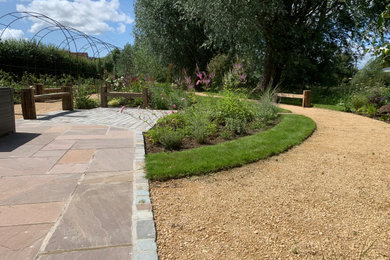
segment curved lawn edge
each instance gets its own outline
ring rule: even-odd
[[[316,125],[312,119],[301,115],[289,114],[283,114],[281,122],[274,127],[266,131],[215,145],[207,146],[178,152],[166,153],[158,153],[146,155],[146,177],[151,180],[165,181],[165,180],[204,174],[234,167],[240,166],[281,153],[294,146],[301,143],[315,131]]]

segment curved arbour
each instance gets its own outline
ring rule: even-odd
[[[0,17],[0,22],[0,26],[5,26],[0,34],[0,41],[7,30],[12,28],[12,25],[18,21],[26,18],[35,19],[45,22],[47,25],[34,34],[34,36],[29,40],[36,41],[38,45],[50,34],[58,31],[63,34],[64,39],[57,47],[66,49],[70,52],[77,52],[86,51],[90,50],[93,57],[100,58],[102,53],[108,53],[117,47],[111,44],[101,40],[96,37],[88,35],[81,31],[72,27],[64,25],[57,21],[43,14],[35,12],[12,12],[4,15]],[[81,39],[87,42],[79,49],[77,41]],[[11,21],[6,24],[1,21],[8,18],[11,18]]]
[[[39,29],[29,40],[32,43],[38,46],[49,39],[51,35],[57,37],[57,44],[49,43],[59,49],[67,51],[70,55],[82,53],[88,53],[89,58],[102,58],[102,56],[107,54],[117,47],[112,44],[103,41],[96,37],[88,35],[81,31],[70,26],[67,26],[46,15],[35,12],[11,12],[4,15],[0,16],[0,42],[8,29],[17,29],[13,26],[19,21],[23,21],[24,19],[28,19],[42,22],[45,26]],[[79,55],[75,56],[79,59]],[[27,61],[26,64],[30,64]]]

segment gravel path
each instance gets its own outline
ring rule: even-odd
[[[205,176],[162,182],[151,182],[151,193],[156,223],[158,248],[160,259],[390,259],[390,167],[389,163],[390,145],[390,124],[351,114],[313,108],[307,109],[283,105],[282,107],[310,117],[317,123],[318,130],[302,144],[280,155],[242,167]]]

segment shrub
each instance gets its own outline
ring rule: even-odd
[[[259,102],[259,108],[257,116],[263,123],[267,124],[267,123],[276,119],[278,112],[278,108],[274,105],[275,95],[277,91],[276,89],[273,89],[270,87],[265,90],[264,91],[261,96]]]
[[[183,143],[184,134],[182,131],[178,130],[174,130],[168,127],[167,127],[160,137],[160,143],[163,145],[165,149],[170,150],[176,150],[180,149]]]
[[[387,98],[387,97],[382,95],[378,92],[377,92],[373,94],[375,95],[368,96],[369,103],[373,105],[377,108],[379,108],[384,105],[386,104]]]
[[[171,85],[167,84],[154,84],[150,87],[151,97],[151,101],[150,103],[153,108],[165,110],[170,109],[176,110],[177,109],[183,109],[191,104],[191,100],[188,94],[184,91],[176,87],[172,87]]]
[[[242,101],[239,96],[230,91],[225,91],[222,98],[220,98],[217,102],[215,114],[219,123],[225,123],[225,118],[238,118],[245,119],[246,122],[252,121],[254,119],[255,113],[247,101]]]
[[[166,127],[157,127],[150,130],[148,132],[146,136],[151,139],[152,143],[160,143],[165,149],[170,150],[175,150],[180,149],[183,143],[184,134],[183,130],[177,129],[173,129],[173,128],[169,126],[164,126]]]
[[[97,107],[98,105],[97,101],[91,98],[90,97],[88,86],[82,85],[81,85],[76,88],[75,87],[74,95],[75,107],[79,109],[89,109]]]
[[[237,63],[233,64],[233,69],[226,73],[225,74],[223,78],[223,85],[224,89],[232,91],[241,91],[242,89],[245,85],[247,81],[247,76],[244,70],[243,65],[244,64],[240,63],[237,59]]]
[[[189,113],[187,123],[188,121],[188,131],[191,136],[196,140],[196,142],[201,144],[204,143],[209,136],[216,132],[216,125],[212,123],[206,115],[200,111],[193,110],[192,113]]]
[[[365,114],[371,117],[375,116],[377,114],[377,110],[375,106],[372,104],[367,104],[363,106],[358,109],[357,112]]]
[[[223,78],[225,74],[229,71],[230,63],[229,57],[225,54],[219,54],[214,57],[211,60],[208,67],[208,71],[211,75],[212,73],[215,75],[213,79],[211,87],[213,88],[211,89],[215,91],[217,90],[221,90],[223,85]]]
[[[355,94],[351,96],[350,100],[352,107],[354,111],[357,111],[362,107],[368,104],[368,98],[363,94]]]
[[[226,118],[225,121],[226,122],[225,129],[226,129],[232,133],[233,135],[236,134],[240,135],[246,133],[247,122],[245,119],[239,118]]]
[[[113,106],[115,107],[120,105],[120,99],[118,98],[114,98],[110,100],[109,99],[108,104],[109,106]]]

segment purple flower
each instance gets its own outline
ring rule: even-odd
[[[173,103],[173,108],[176,109],[178,107],[174,104]]]

